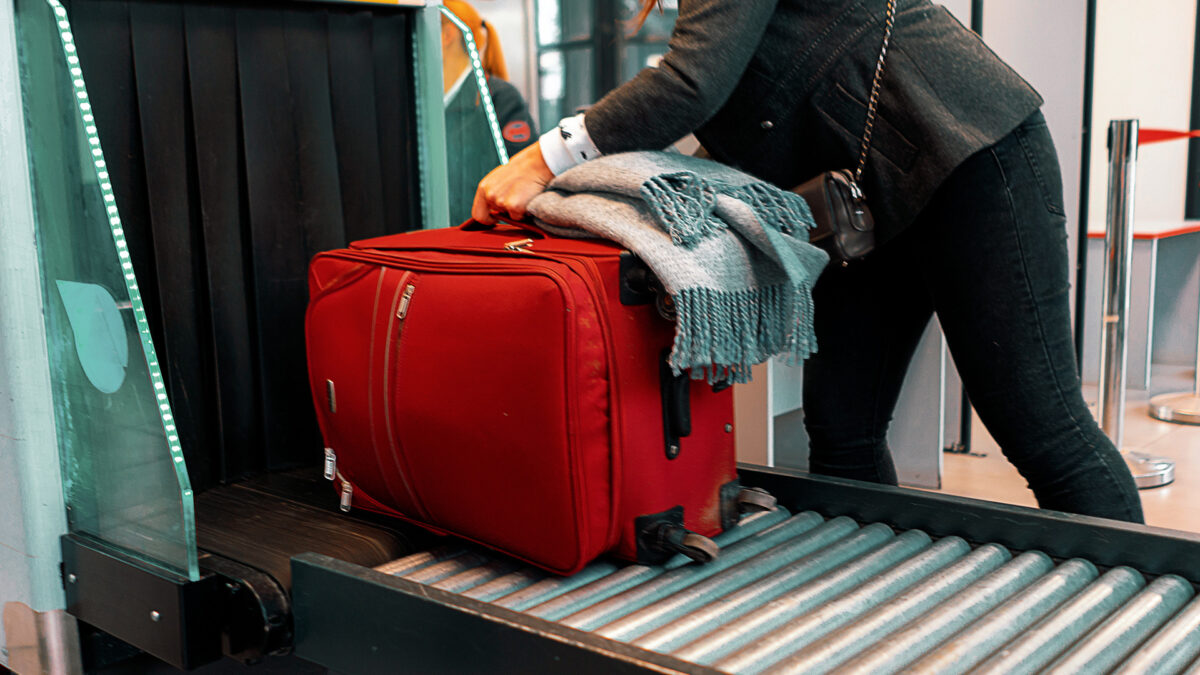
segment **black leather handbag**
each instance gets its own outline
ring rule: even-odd
[[[809,205],[816,225],[810,232],[809,241],[829,253],[832,260],[840,262],[844,265],[863,258],[875,247],[874,221],[855,177],[849,170],[827,171],[792,190],[801,195]]]
[[[866,164],[877,108],[887,50],[895,19],[895,0],[888,0],[885,32],[872,83],[858,165],[855,171],[845,170],[827,171],[792,189],[808,203],[816,225],[810,233],[810,242],[826,250],[833,261],[837,261],[843,266],[863,258],[873,250],[875,244],[874,221],[859,183]]]

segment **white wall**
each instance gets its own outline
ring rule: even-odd
[[[1098,0],[1091,175],[1089,207],[1089,229],[1102,232],[1105,215],[1108,172],[1107,165],[1106,133],[1109,120],[1137,117],[1142,127],[1187,129],[1190,119],[1194,38],[1197,7],[1196,0]],[[1187,144],[1178,142],[1144,147],[1139,151],[1136,204],[1136,220],[1179,220],[1183,217],[1187,160]]]
[[[971,24],[972,6],[971,0],[942,0],[936,4],[940,4],[947,8],[962,23],[969,28]]]

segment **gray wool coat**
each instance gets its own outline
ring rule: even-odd
[[[713,158],[787,189],[828,169],[855,168],[870,86],[884,30],[885,0],[679,0],[679,17],[661,66],[647,69],[588,109],[585,119],[588,133],[603,153],[664,147],[693,131]],[[944,179],[966,158],[998,141],[1041,106],[1042,100],[1035,90],[941,6],[926,0],[901,0],[886,66],[878,118],[863,183],[877,226],[878,243],[883,244],[911,223]]]

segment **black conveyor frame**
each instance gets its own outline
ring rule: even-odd
[[[386,574],[315,554],[303,554],[292,559],[297,655],[336,671],[352,673],[392,672],[403,667],[418,672],[559,672],[581,675],[585,673],[666,672],[713,673],[711,669]],[[739,468],[743,485],[767,488],[791,511],[813,510],[826,517],[845,515],[862,522],[880,522],[898,529],[920,529],[935,537],[957,535],[974,544],[999,543],[1016,552],[1039,550],[1056,559],[1085,558],[1102,568],[1126,564],[1151,577],[1174,572],[1195,584],[1200,581],[1200,535],[906,489],[808,475],[799,472],[744,465]]]

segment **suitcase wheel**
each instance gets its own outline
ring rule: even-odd
[[[743,488],[739,493],[736,499],[739,514],[746,515],[744,514],[775,510],[777,506],[777,499],[761,488],[753,487],[748,488]]]
[[[676,523],[670,522],[659,522],[642,531],[643,536],[651,552],[671,554],[679,553],[695,561],[703,563],[709,562],[717,558],[719,553],[719,545],[711,539],[693,532]]]
[[[693,560],[702,563],[710,562],[719,556],[719,545],[711,539],[695,533],[688,533],[681,541],[678,551]]]

